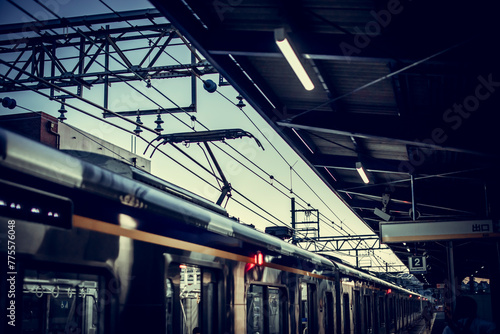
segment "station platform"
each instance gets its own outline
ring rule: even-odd
[[[446,326],[445,321],[445,316],[444,312],[435,312],[431,321],[430,330],[426,328],[424,319],[421,319],[415,322],[415,324],[410,328],[400,333],[403,334],[442,334],[445,327]]]

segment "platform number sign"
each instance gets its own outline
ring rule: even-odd
[[[408,258],[409,268],[410,273],[426,273],[426,258],[423,256],[412,256]]]

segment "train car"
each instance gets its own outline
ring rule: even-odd
[[[0,318],[0,326],[10,333],[80,333],[91,334],[114,333],[245,333],[249,334],[312,333],[396,333],[409,324],[421,310],[422,302],[412,292],[341,263],[307,251],[231,219],[225,210],[211,202],[130,165],[82,152],[65,153],[45,146],[0,128],[0,252],[4,261],[0,285],[0,308],[7,313]]]

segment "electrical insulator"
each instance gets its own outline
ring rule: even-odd
[[[142,133],[143,131],[140,126],[140,125],[144,124],[143,123],[140,118],[140,116],[137,116],[136,123],[138,124],[135,130],[133,131],[137,134],[135,135],[140,135],[141,131]]]
[[[62,122],[64,121],[68,118],[65,115],[65,114],[67,111],[65,108],[64,101],[64,99],[61,104],[61,106],[59,110],[58,111],[60,114],[61,115],[57,118]]]
[[[237,107],[242,108],[246,106],[246,105],[243,101],[243,97],[240,95],[238,95],[237,98],[239,101],[236,105]]]
[[[161,119],[161,115],[159,113],[156,120],[155,121],[156,125],[157,123],[157,128],[156,126],[155,131],[160,132],[164,130],[161,125],[162,124],[165,122]]]

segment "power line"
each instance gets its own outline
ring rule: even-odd
[[[272,144],[266,136],[259,130],[266,140],[272,145],[276,152],[278,152],[278,153],[288,165],[290,165],[286,160]],[[242,163],[233,157],[233,156],[228,153],[224,151],[227,154],[236,161],[242,165],[246,167],[246,165]],[[297,171],[294,171],[301,180],[307,185],[307,184],[304,179],[300,176]],[[243,111],[243,112],[247,118],[251,121],[254,126],[258,129],[258,128],[250,119],[247,114]],[[311,188],[309,187],[318,198],[320,198],[318,194]],[[263,169],[260,168],[258,168],[269,176],[271,174],[266,173]],[[323,204],[331,210],[327,204],[323,202]],[[92,41],[93,40],[89,38],[90,41],[96,45],[94,41]],[[156,132],[150,129],[147,129],[150,131],[154,133],[156,133]],[[227,99],[223,94],[219,92],[223,97]],[[179,119],[178,120],[180,121],[189,127],[188,125],[183,122]],[[60,17],[54,14],[52,15],[54,15],[60,19],[61,19]],[[232,146],[228,144],[233,150],[235,150]],[[35,0],[35,2],[39,3],[41,6],[40,2]],[[170,101],[175,104],[175,103],[165,96]],[[258,174],[252,171],[255,175],[259,175]],[[331,212],[338,218],[333,211]],[[204,125],[202,123],[198,121],[202,126]],[[138,124],[134,122],[132,122],[130,123],[136,124]],[[210,173],[216,177],[213,173],[214,172]],[[131,88],[133,88],[137,91],[138,90],[133,87]],[[303,200],[300,196],[298,197],[302,200]],[[145,95],[144,94],[138,91],[140,93],[143,95]],[[199,78],[203,81],[199,76],[197,76]],[[156,102],[151,100],[153,102],[156,104]],[[96,118],[98,119],[102,121],[102,119]],[[131,132],[126,130],[127,132],[131,133]],[[222,149],[217,146],[218,148],[222,150]],[[185,110],[183,111],[187,113]],[[285,188],[287,187],[283,185]],[[102,67],[102,64],[98,64],[101,65]],[[181,109],[183,108],[178,107]],[[178,117],[173,116],[176,118]],[[182,167],[186,168],[185,166]],[[117,59],[115,58],[114,58],[115,60]],[[328,223],[327,226],[329,226]],[[117,61],[119,62],[118,59]],[[277,189],[276,186],[275,188]],[[85,100],[84,102],[86,102]],[[124,117],[123,119],[125,119]],[[287,197],[289,197],[288,195]],[[78,51],[78,48],[77,49]],[[122,129],[123,131],[123,128]]]
[[[290,165],[286,159],[265,135],[260,129],[241,108],[239,108],[247,118],[252,124],[261,134],[277,153],[285,162],[289,167]],[[303,179],[296,171],[294,171],[297,176],[301,179],[303,183],[309,187],[309,188],[316,196],[340,222],[340,219],[334,212],[321,198]],[[110,6],[102,0],[98,0],[116,15],[121,18],[121,15]],[[269,176],[271,175],[266,172],[258,166],[252,161],[246,157],[242,155],[245,159]],[[164,50],[162,51],[176,62],[182,66],[185,66],[169,53]],[[235,106],[237,105],[218,90],[218,94],[223,97]],[[193,69],[185,68],[191,71],[195,76],[203,82],[205,82]],[[134,28],[143,36],[142,32],[138,31],[136,27],[126,20],[127,24],[131,27]],[[216,145],[214,145],[223,151],[227,154],[233,159],[237,161],[233,156],[226,152]],[[198,119],[197,121],[200,125],[206,129],[209,129],[201,123]],[[233,150],[237,152],[241,155],[241,153],[236,150],[230,145],[228,144]],[[308,203],[299,196],[297,197],[305,203]],[[329,221],[335,225],[335,221],[334,223],[333,220],[329,220]],[[336,229],[333,230],[337,232],[342,233]],[[33,0],[38,3],[39,3],[39,0]],[[182,110],[186,113],[186,111],[179,107]],[[192,53],[195,51],[190,49]],[[244,166],[241,162],[237,162]],[[278,181],[282,186],[286,187]],[[151,41],[148,37],[147,40]],[[258,174],[251,171],[256,175]]]
[[[288,225],[248,198],[238,191],[234,189],[233,190],[246,200],[271,217],[278,221],[283,225],[288,226]],[[65,106],[72,108],[85,114],[92,117],[105,122],[108,124],[118,128],[131,134],[135,134],[113,123],[102,120],[91,114],[82,110],[79,108],[68,103],[66,103]],[[194,175],[198,176],[202,180],[216,189],[218,188],[202,178],[185,166],[176,160],[171,157],[160,149],[158,151],[190,172]],[[268,221],[274,225],[279,226],[278,224],[263,216],[254,210],[245,205],[236,199],[232,199],[237,203],[253,213]],[[35,111],[31,109],[17,105],[22,109],[38,114],[40,113]],[[48,98],[48,95],[39,91],[32,89],[34,91]],[[7,77],[0,73],[0,75],[7,80],[14,81]],[[305,238],[310,240],[314,242],[315,241],[305,236]],[[29,87],[23,84],[19,84],[24,86],[29,89]],[[140,137],[143,141],[147,142],[144,138]],[[334,248],[329,250],[335,252]],[[302,234],[300,231],[297,233]]]

